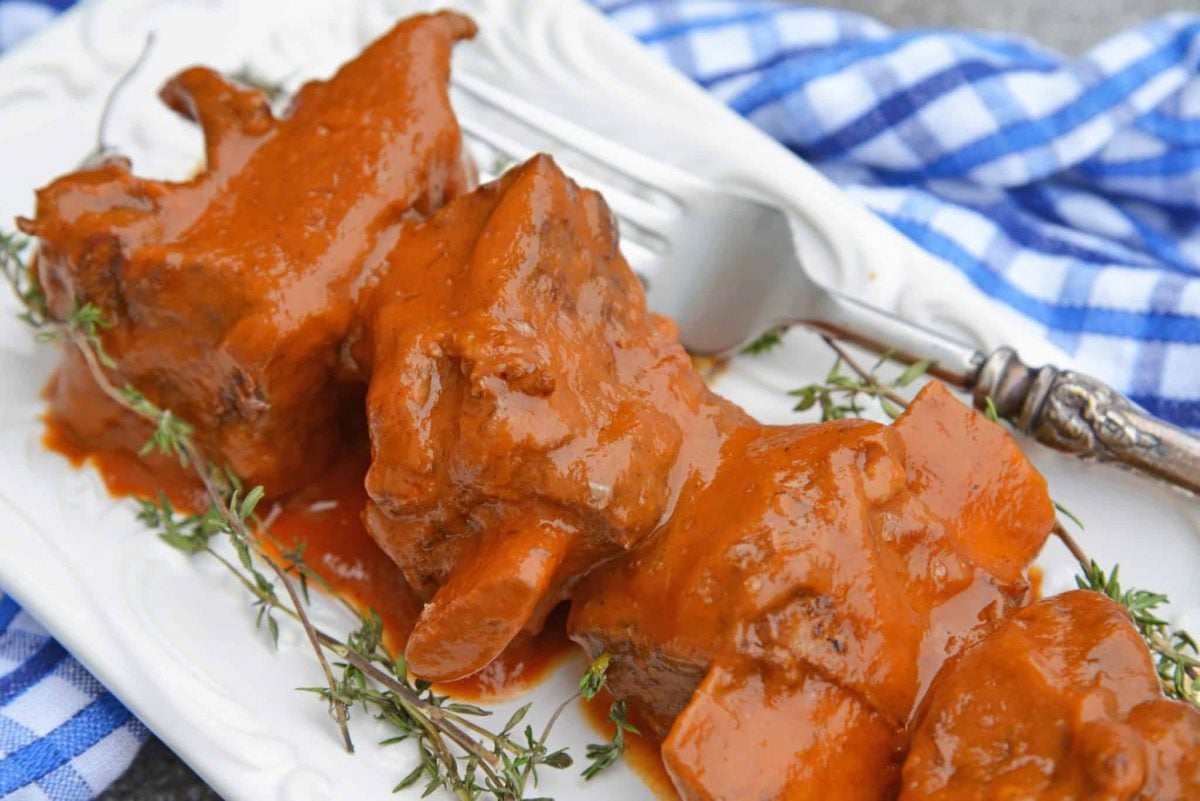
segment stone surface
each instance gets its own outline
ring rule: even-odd
[[[128,771],[109,788],[100,798],[106,801],[220,801],[220,796],[212,790],[181,760],[160,741],[152,737],[143,747]]]
[[[1060,0],[1052,3],[1044,0],[840,0],[832,4],[875,16],[897,28],[953,26],[1022,33],[1069,54],[1076,54],[1106,37],[1160,14],[1176,11],[1200,11],[1200,0]],[[130,770],[101,797],[101,801],[214,801],[220,798],[158,740],[151,740],[141,751]]]
[[[1104,38],[1159,15],[1177,11],[1200,11],[1200,0],[1060,0],[1054,3],[1043,0],[838,0],[830,4],[872,15],[898,28],[949,26],[1020,33],[1035,39],[1046,46],[1070,54],[1078,54]]]

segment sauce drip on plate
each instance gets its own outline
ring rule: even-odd
[[[272,535],[286,551],[302,544],[304,560],[343,597],[362,609],[375,609],[384,623],[385,643],[394,652],[402,651],[421,606],[397,567],[370,538],[361,519],[367,498],[362,482],[370,459],[365,440],[317,479],[284,497],[262,504]],[[107,447],[86,445],[53,410],[45,416],[44,446],[67,457],[74,466],[93,465],[114,497],[152,497],[162,490],[179,511],[194,511],[204,500],[196,477],[173,460],[142,455],[114,435]],[[515,643],[483,671],[461,680],[439,685],[439,691],[465,700],[484,701],[508,699],[539,683],[577,647],[565,635],[566,606],[551,614],[542,633]],[[140,432],[140,421],[129,415],[120,430],[129,433]],[[101,406],[104,398],[92,384],[92,403]],[[56,375],[45,392],[52,396],[58,385]],[[263,542],[268,553],[279,553],[273,542]]]

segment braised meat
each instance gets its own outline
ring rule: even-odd
[[[1003,429],[955,401],[939,384],[931,384],[892,428],[858,420],[811,426],[745,428],[729,439],[712,482],[682,498],[670,523],[625,557],[602,567],[577,588],[569,624],[571,635],[592,655],[613,654],[609,683],[616,695],[634,700],[664,741],[663,759],[685,799],[824,798],[836,786],[839,798],[885,799],[895,792],[912,709],[944,660],[1028,599],[1024,572],[1052,527],[1054,516],[1044,483]]]
[[[1075,591],[1038,602],[1010,617],[983,641],[970,646],[942,669],[927,696],[904,769],[901,801],[982,801],[1001,798],[1120,801],[1200,798],[1200,713],[1187,705],[1164,698],[1149,653],[1124,609],[1095,592]]]
[[[210,457],[228,464],[247,480],[280,492],[303,483],[327,465],[338,440],[336,420],[359,402],[362,393],[343,380],[339,354],[373,255],[390,249],[406,216],[429,213],[469,187],[459,131],[446,94],[451,45],[474,32],[474,24],[458,14],[413,17],[395,27],[329,80],[303,86],[284,117],[275,118],[262,92],[236,87],[208,68],[189,68],[162,89],[162,99],[175,111],[201,125],[206,139],[206,167],[192,180],[175,184],[136,177],[125,159],[111,158],[58,179],[38,193],[36,217],[22,227],[39,238],[39,278],[55,315],[65,319],[79,304],[94,303],[112,327],[102,332],[103,345],[119,364],[119,382],[130,381],[152,400],[191,422]],[[85,442],[106,436],[112,421],[72,407],[91,380],[77,360],[65,362],[53,397],[59,417],[70,425],[96,428],[74,432]]]
[[[598,194],[577,188],[547,156],[534,159],[404,231],[366,316],[367,333],[355,351],[373,375],[367,402],[374,460],[367,478],[369,529],[419,593],[429,599],[408,644],[409,665],[420,675],[444,681],[481,669],[522,631],[536,631],[547,612],[568,593],[575,577],[646,536],[668,514],[698,452],[709,450],[732,420],[749,422],[741,411],[712,395],[694,371],[667,322],[647,312],[639,283],[620,254],[612,218]]]
[[[1147,650],[1119,608],[1093,594],[1070,594],[1032,605],[1026,572],[1055,522],[1045,483],[1004,430],[930,383],[891,427],[858,419],[792,426],[763,426],[704,385],[668,321],[648,311],[641,286],[619,251],[617,225],[600,195],[575,185],[548,156],[538,156],[476,189],[447,95],[451,46],[475,32],[465,17],[443,12],[405,20],[326,82],[308,83],[279,118],[263,96],[199,67],[182,72],[162,90],[164,102],[205,131],[207,166],[193,179],[175,184],[138,178],[123,159],[109,158],[57,180],[38,194],[37,215],[21,226],[39,239],[38,276],[56,318],[66,320],[84,302],[96,305],[108,326],[99,332],[116,384],[128,382],[192,425],[209,458],[270,491],[271,553],[302,548],[352,601],[372,604],[416,677],[446,682],[475,674],[542,627],[555,605],[570,602],[569,633],[593,657],[609,653],[608,687],[636,708],[685,801],[917,801],[921,799],[1175,799],[1200,797],[1200,715],[1162,698]],[[49,391],[54,419],[87,448],[123,456],[121,489],[163,490],[158,464],[135,457],[147,424],[104,396],[77,350],[70,349]]]

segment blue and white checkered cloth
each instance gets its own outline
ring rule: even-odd
[[[96,796],[126,769],[147,734],[146,729],[93,677],[11,599],[0,593],[0,798],[24,801],[88,801]]]
[[[1020,38],[944,31],[896,32],[859,14],[759,0],[592,0],[660,55],[813,164],[903,233],[960,269],[978,288],[1039,324],[1049,339],[1153,412],[1185,426],[1200,428],[1200,15],[1164,17],[1106,41],[1079,59],[1069,60]],[[0,600],[0,798],[90,798],[130,759],[145,732],[101,687],[8,600]],[[10,45],[73,1],[40,2],[0,0],[0,50]]]
[[[1167,16],[1115,37],[1072,61],[1018,38],[942,31],[894,32],[874,20],[851,13],[742,0],[599,0],[599,5],[652,49],[807,160],[911,239],[959,268],[979,289],[1041,325],[1049,339],[1151,412],[1182,425],[1200,429],[1200,15]]]

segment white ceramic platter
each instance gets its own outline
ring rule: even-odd
[[[373,746],[385,733],[363,714],[352,722],[360,752],[346,755],[321,704],[291,689],[320,682],[297,630],[284,630],[279,653],[272,652],[241,590],[211,562],[189,560],[159,543],[135,521],[129,503],[112,501],[92,471],[75,469],[40,446],[39,391],[55,360],[52,348],[37,345],[0,300],[0,583],[60,638],[84,663],[227,799],[383,799],[415,762],[408,748]],[[942,327],[987,347],[1008,341],[1032,359],[1068,360],[1043,344],[1036,329],[987,301],[953,270],[921,252],[795,158],[661,63],[578,0],[455,0],[481,24],[480,37],[459,47],[454,68],[488,78],[517,94],[666,162],[779,198],[796,211],[808,261],[825,281],[927,325]],[[296,81],[326,74],[396,20],[431,4],[410,0],[100,0],[83,4],[48,32],[0,62],[0,222],[31,210],[33,189],[76,164],[91,147],[102,101],[118,75],[136,57],[149,30],[158,38],[151,57],[115,108],[109,139],[133,158],[142,174],[179,177],[193,169],[200,155],[200,135],[160,107],[152,94],[162,80],[183,65],[198,62]],[[1125,578],[1172,593],[1178,622],[1200,629],[1200,504],[1140,480],[1035,451],[1057,497],[1087,520],[1086,546],[1106,563],[1120,561]],[[717,387],[767,421],[793,420],[785,391],[824,374],[831,357],[810,336],[797,332],[768,357],[739,360]],[[547,776],[542,791],[559,798],[652,798],[634,774],[621,766],[586,784],[573,772]],[[570,663],[533,693],[535,725],[571,690],[582,664]],[[1053,545],[1043,559],[1048,592],[1069,587],[1074,569],[1062,550]],[[578,753],[595,736],[577,714],[567,715],[556,740]],[[320,605],[316,618],[336,628],[335,614]]]

